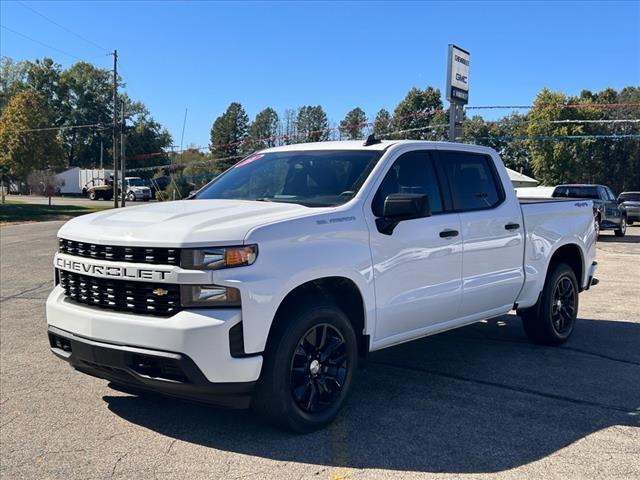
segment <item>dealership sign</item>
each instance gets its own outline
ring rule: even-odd
[[[447,89],[446,87],[447,99],[451,102],[456,102],[462,104],[468,103],[469,91],[469,79],[470,53],[454,45],[450,44],[448,50]]]

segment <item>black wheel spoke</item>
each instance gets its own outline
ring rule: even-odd
[[[324,362],[331,357],[334,352],[340,347],[344,344],[341,338],[332,337],[329,341],[326,342],[325,347],[321,352],[321,362]]]
[[[312,382],[310,382],[308,390],[309,392],[306,403],[307,410],[312,411],[314,408],[318,398],[318,394],[316,385]]]

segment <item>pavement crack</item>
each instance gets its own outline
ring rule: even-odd
[[[118,457],[113,466],[110,478],[113,478],[118,465],[122,459],[123,460],[128,454],[128,452]]]
[[[589,351],[578,348],[565,346],[557,347],[562,350],[566,350],[593,356],[604,359],[617,362],[638,366],[640,366],[640,362],[635,362],[635,361],[618,358],[607,355]]]
[[[29,288],[12,295],[6,297],[0,298],[0,303],[16,298],[20,297],[25,294],[34,292],[42,288],[47,285],[48,285],[52,284],[51,283],[50,279],[46,281],[41,283],[34,287]]]
[[[377,362],[370,361],[371,364],[430,374],[441,377],[493,387],[555,400],[562,401],[579,405],[584,405],[629,414],[630,410],[624,407],[574,398],[546,392],[542,392],[524,387],[520,387],[484,380],[476,379],[429,369],[396,364],[384,362]]]

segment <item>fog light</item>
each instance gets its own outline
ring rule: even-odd
[[[226,287],[215,285],[181,285],[181,303],[183,307],[235,307],[240,306],[240,293],[238,289],[230,287]]]

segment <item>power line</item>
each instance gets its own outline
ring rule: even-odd
[[[598,109],[600,108],[605,109],[628,108],[640,108],[640,103],[608,103],[600,104],[594,103],[592,104],[568,104],[546,105],[541,105],[540,107],[570,108],[582,108],[587,109],[591,108]],[[530,109],[534,108],[534,105],[496,105],[494,106],[465,106],[465,110],[497,109]]]
[[[82,40],[92,45],[105,52],[108,50],[95,42],[77,33],[53,20],[25,3],[21,1],[18,1],[19,4],[53,24]]]
[[[74,125],[62,126],[46,127],[30,129],[16,130],[9,130],[10,132],[23,133],[38,132],[45,131],[60,130],[71,129],[94,128],[98,128],[102,129],[107,128],[105,125],[98,123],[94,124]]]
[[[0,26],[4,29],[22,37],[38,44],[47,48],[49,48],[59,52],[63,54],[76,59],[80,61],[84,61],[83,59],[77,56],[58,48],[40,41],[33,38],[3,25]]]

